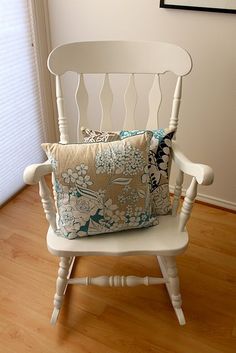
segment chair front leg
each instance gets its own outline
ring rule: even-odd
[[[171,256],[157,256],[158,260],[163,276],[167,281],[166,286],[170,299],[176,314],[180,325],[184,325],[186,323],[184,315],[181,307],[182,305],[182,301],[180,291],[179,280],[175,257]]]
[[[59,266],[58,275],[56,283],[56,292],[54,298],[54,308],[51,319],[51,324],[55,326],[59,313],[60,309],[63,303],[64,296],[68,281],[68,277],[69,275],[71,262],[72,262],[70,257],[61,257],[60,259]]]

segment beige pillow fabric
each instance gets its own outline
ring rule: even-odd
[[[175,133],[175,129],[162,128],[157,130],[152,130],[153,136],[150,147],[148,165],[150,189],[151,193],[151,203],[153,216],[164,215],[169,213],[171,209],[169,190],[169,177],[170,153],[170,149],[173,137]],[[91,129],[82,128],[81,130],[84,141],[97,142],[97,138],[100,136],[105,136],[107,141],[113,141],[116,135],[118,141],[135,135],[143,134],[146,130],[122,130],[118,132],[90,130]]]
[[[148,153],[152,136],[150,131],[143,134],[127,138],[123,140],[105,143],[77,144],[43,144],[42,146],[52,165],[55,176],[55,186],[59,219],[58,224],[63,236],[71,239],[96,234],[113,232],[128,229],[144,227],[152,225],[155,220],[151,215],[149,182],[147,173]]]
[[[83,142],[87,143],[98,142],[108,142],[120,140],[119,133],[113,132],[109,132],[103,131],[93,130],[83,127],[81,127],[81,130],[83,138]]]

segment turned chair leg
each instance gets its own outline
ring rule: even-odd
[[[163,276],[167,281],[166,285],[169,296],[174,309],[178,319],[180,325],[184,325],[186,323],[184,315],[181,307],[182,305],[182,301],[180,292],[179,281],[178,273],[176,263],[175,257],[171,256],[167,257],[161,256],[157,256],[158,260]]]
[[[58,275],[56,283],[56,292],[54,296],[54,309],[51,318],[51,325],[55,325],[61,308],[63,303],[65,293],[67,288],[68,282],[73,265],[74,261],[74,258],[66,257],[61,257],[60,259],[59,266]]]

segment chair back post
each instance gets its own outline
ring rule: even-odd
[[[60,76],[58,75],[56,75],[56,98],[58,114],[58,121],[60,136],[60,143],[65,144],[69,142],[68,125],[67,118],[65,117],[64,104],[64,99],[62,93],[60,78]]]
[[[172,110],[169,124],[169,128],[172,129],[177,129],[178,125],[178,121],[180,105],[181,101],[182,91],[182,78],[180,75],[177,80],[177,81],[174,94],[172,106]]]

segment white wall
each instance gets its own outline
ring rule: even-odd
[[[235,140],[236,124],[236,24],[235,14],[227,14],[163,9],[159,9],[159,0],[49,0],[49,7],[51,34],[53,47],[63,43],[76,41],[117,39],[134,40],[159,40],[175,43],[187,49],[191,54],[194,65],[192,73],[184,80],[183,101],[180,114],[181,121],[177,139],[183,149],[192,160],[208,164],[213,167],[215,174],[215,181],[213,185],[207,188],[201,187],[200,192],[205,195],[205,200],[227,207],[236,208],[236,173],[235,162],[236,144]],[[69,101],[67,108],[72,120],[71,129],[72,131],[76,116],[73,102]],[[69,82],[75,84],[71,77],[66,84],[66,97],[70,93]],[[139,110],[145,112],[144,108],[140,105]],[[162,111],[167,113],[167,105]],[[93,89],[99,89],[98,85]]]

